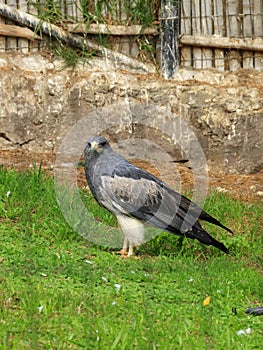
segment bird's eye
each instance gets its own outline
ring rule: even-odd
[[[102,141],[104,142],[101,142],[101,146],[103,147],[106,146],[107,142],[106,141]]]
[[[91,146],[91,143],[89,142],[88,141],[87,145],[90,149]]]

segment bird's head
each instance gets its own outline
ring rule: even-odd
[[[86,159],[90,159],[91,157],[95,157],[99,155],[108,149],[111,149],[109,142],[103,137],[101,136],[92,136],[88,141],[85,148],[84,152],[85,156]]]

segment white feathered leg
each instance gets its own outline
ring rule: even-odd
[[[126,256],[128,253],[128,240],[124,235],[123,233],[124,239],[123,246],[120,252],[122,256]],[[122,230],[121,231],[123,234]]]
[[[137,219],[122,215],[118,215],[117,218],[119,225],[121,231],[124,237],[124,241],[123,248],[121,254],[122,254],[122,256],[125,251],[127,255],[127,250],[129,245],[128,257],[132,256],[134,253],[134,246],[138,246],[144,242],[144,224],[138,220]]]
[[[129,247],[128,255],[127,256],[129,257],[133,255],[134,254],[133,245],[130,244]]]

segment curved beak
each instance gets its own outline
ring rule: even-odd
[[[91,142],[91,146],[90,149],[93,150],[97,150],[98,148],[98,143],[96,141],[92,141],[94,142]]]

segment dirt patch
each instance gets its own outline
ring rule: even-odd
[[[245,201],[249,201],[258,200],[263,202],[263,173],[247,175],[238,175],[221,174],[209,171],[209,189],[215,189],[220,192],[229,192],[233,197],[240,198]],[[18,150],[14,151],[2,150],[0,153],[0,165],[8,169],[13,168],[20,170],[32,169],[41,165],[43,170],[52,175],[56,159],[56,155],[54,152],[36,153],[29,152],[25,150],[21,151]],[[182,191],[193,190],[193,174],[187,163],[186,164],[176,163],[163,163],[161,169],[145,161],[135,160],[135,164],[160,177],[171,186],[178,188],[178,181],[180,181]],[[83,167],[79,167],[78,172],[78,185],[83,188],[87,186]]]

